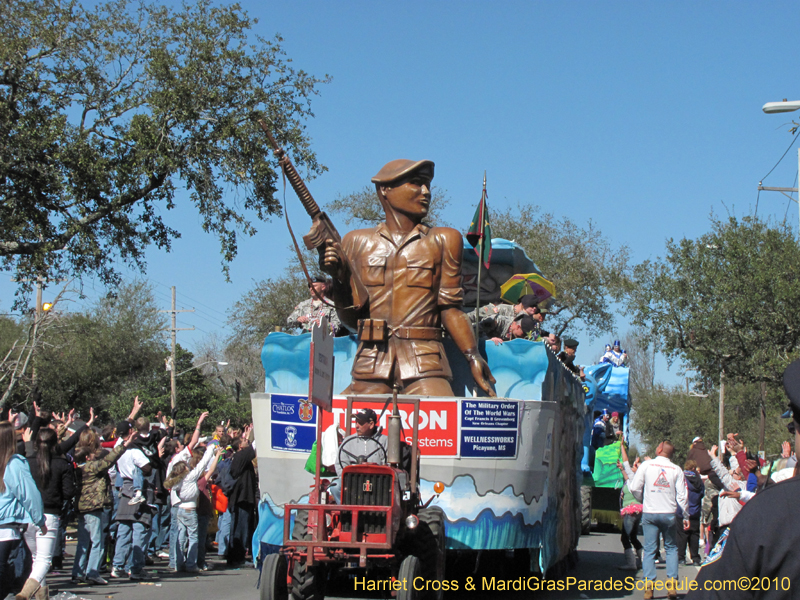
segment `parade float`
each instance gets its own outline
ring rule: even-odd
[[[449,555],[476,557],[479,551],[511,554],[523,570],[544,574],[573,560],[580,532],[580,497],[586,407],[583,383],[558,360],[546,343],[519,339],[496,345],[481,339],[480,350],[496,380],[496,398],[486,397],[473,382],[466,360],[451,341],[445,338],[444,345],[453,374],[453,397],[420,397],[418,431],[420,459],[419,496],[443,512],[445,546]],[[334,369],[332,411],[321,410],[309,400],[310,334],[293,335],[277,332],[268,335],[261,354],[266,376],[265,393],[252,395],[260,486],[259,525],[253,539],[253,554],[262,561],[284,547],[284,506],[307,503],[316,477],[304,469],[320,428],[324,431],[334,424],[344,429],[347,397],[339,393],[350,384],[350,373],[357,346],[355,335],[333,339]],[[490,302],[509,272],[530,272],[536,268],[518,245],[495,238],[491,267],[482,279],[482,297]],[[475,255],[464,251],[464,286],[467,297],[476,290]],[[404,438],[409,441],[414,427],[412,412],[400,405]],[[391,411],[381,397],[370,405],[382,416],[380,424],[385,428]]]
[[[582,478],[581,491],[581,533],[588,534],[592,524],[606,524],[621,528],[619,501],[620,491],[624,482],[617,463],[621,458],[620,441],[594,449],[591,444],[593,420],[605,410],[610,414],[615,412],[619,414],[624,441],[629,439],[631,400],[629,393],[629,379],[630,369],[626,366],[617,366],[607,362],[584,367],[586,378],[584,385],[586,410],[584,415],[583,456],[581,463]]]

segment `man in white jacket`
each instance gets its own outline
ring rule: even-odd
[[[659,533],[663,534],[666,554],[667,585],[668,598],[677,598],[675,583],[678,576],[677,523],[676,511],[679,505],[685,515],[688,511],[686,483],[682,469],[670,461],[674,451],[674,445],[665,439],[656,449],[656,457],[641,464],[629,486],[631,493],[643,503],[643,514],[642,523],[645,539],[642,569],[645,580],[645,599],[653,598],[654,583],[656,579],[655,557]],[[688,521],[679,525],[688,527]]]

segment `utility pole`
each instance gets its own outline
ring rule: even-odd
[[[792,187],[775,187],[763,186],[760,181],[758,188],[759,191],[776,191],[781,193],[790,200],[798,204],[799,213],[798,214],[799,219],[798,224],[798,239],[800,239],[800,194],[798,195],[798,199],[793,198],[790,194],[798,192],[798,188]],[[798,173],[800,173],[800,149],[798,149]]]
[[[194,327],[186,328],[177,328],[177,312],[194,312],[194,309],[186,309],[178,310],[176,304],[176,287],[172,286],[171,290],[172,294],[172,303],[171,310],[158,312],[171,312],[171,326],[169,330],[171,333],[171,355],[167,365],[170,372],[171,386],[171,408],[174,409],[176,405],[176,357],[177,331],[186,330],[194,330]]]
[[[37,325],[37,331],[38,329],[38,324],[41,323],[43,296],[43,278],[39,276],[36,281],[36,306],[35,317]],[[35,387],[37,375],[35,361],[31,371],[31,384]]]
[[[37,339],[39,326],[42,320],[42,316],[44,311],[43,306],[43,290],[45,282],[50,281],[57,283],[66,282],[66,279],[61,279],[47,280],[40,275],[35,279],[36,287],[36,303],[34,315],[35,315],[34,339],[33,344],[35,346]],[[35,361],[31,368],[31,383],[35,385],[36,379],[36,368]],[[16,283],[23,282],[30,282],[30,279],[12,279],[11,281]]]
[[[719,409],[719,439],[720,443],[726,439],[724,429],[724,406],[725,386],[724,373],[724,367],[721,372],[720,379]]]
[[[37,294],[36,297],[36,316],[37,320],[41,318],[42,310],[43,298],[43,294],[42,277],[38,277],[36,281]]]
[[[760,453],[764,453],[765,449],[765,431],[766,411],[765,409],[767,392],[766,387],[766,382],[762,382],[761,385],[760,412],[760,428],[759,449]]]

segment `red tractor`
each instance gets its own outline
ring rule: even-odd
[[[293,600],[323,600],[328,579],[338,571],[360,572],[366,579],[383,591],[388,591],[399,600],[416,600],[422,598],[441,598],[445,564],[445,520],[443,511],[437,507],[428,507],[433,497],[423,504],[419,489],[419,460],[418,435],[419,399],[398,398],[396,392],[391,399],[394,406],[389,420],[386,447],[375,442],[375,449],[357,455],[348,448],[347,437],[339,449],[340,461],[346,465],[340,474],[341,503],[336,503],[328,491],[328,481],[320,478],[319,450],[314,484],[307,504],[285,504],[283,543],[280,552],[268,555],[263,561],[260,580],[260,600],[286,600],[290,593]],[[413,405],[413,434],[410,446],[401,439],[402,424],[397,404]],[[353,404],[383,402],[388,406],[387,397],[348,396],[345,423],[349,436]],[[439,481],[433,488],[440,494],[444,487]],[[293,527],[290,516],[297,511]]]

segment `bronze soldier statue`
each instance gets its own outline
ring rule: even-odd
[[[488,366],[479,353],[467,316],[460,309],[463,295],[461,269],[463,246],[461,233],[449,227],[429,227],[421,222],[428,213],[431,197],[430,186],[434,173],[434,163],[428,160],[416,161],[400,159],[388,163],[372,179],[387,219],[376,227],[348,232],[340,243],[329,240],[320,260],[321,267],[333,277],[333,295],[341,321],[358,331],[359,343],[352,371],[352,383],[344,393],[367,394],[390,393],[396,384],[404,395],[452,396],[452,375],[442,343],[442,325],[468,360],[474,380],[488,395],[495,396],[490,384],[495,382]],[[354,306],[353,295],[355,291],[351,269],[355,270],[366,288],[369,299],[359,308]]]

